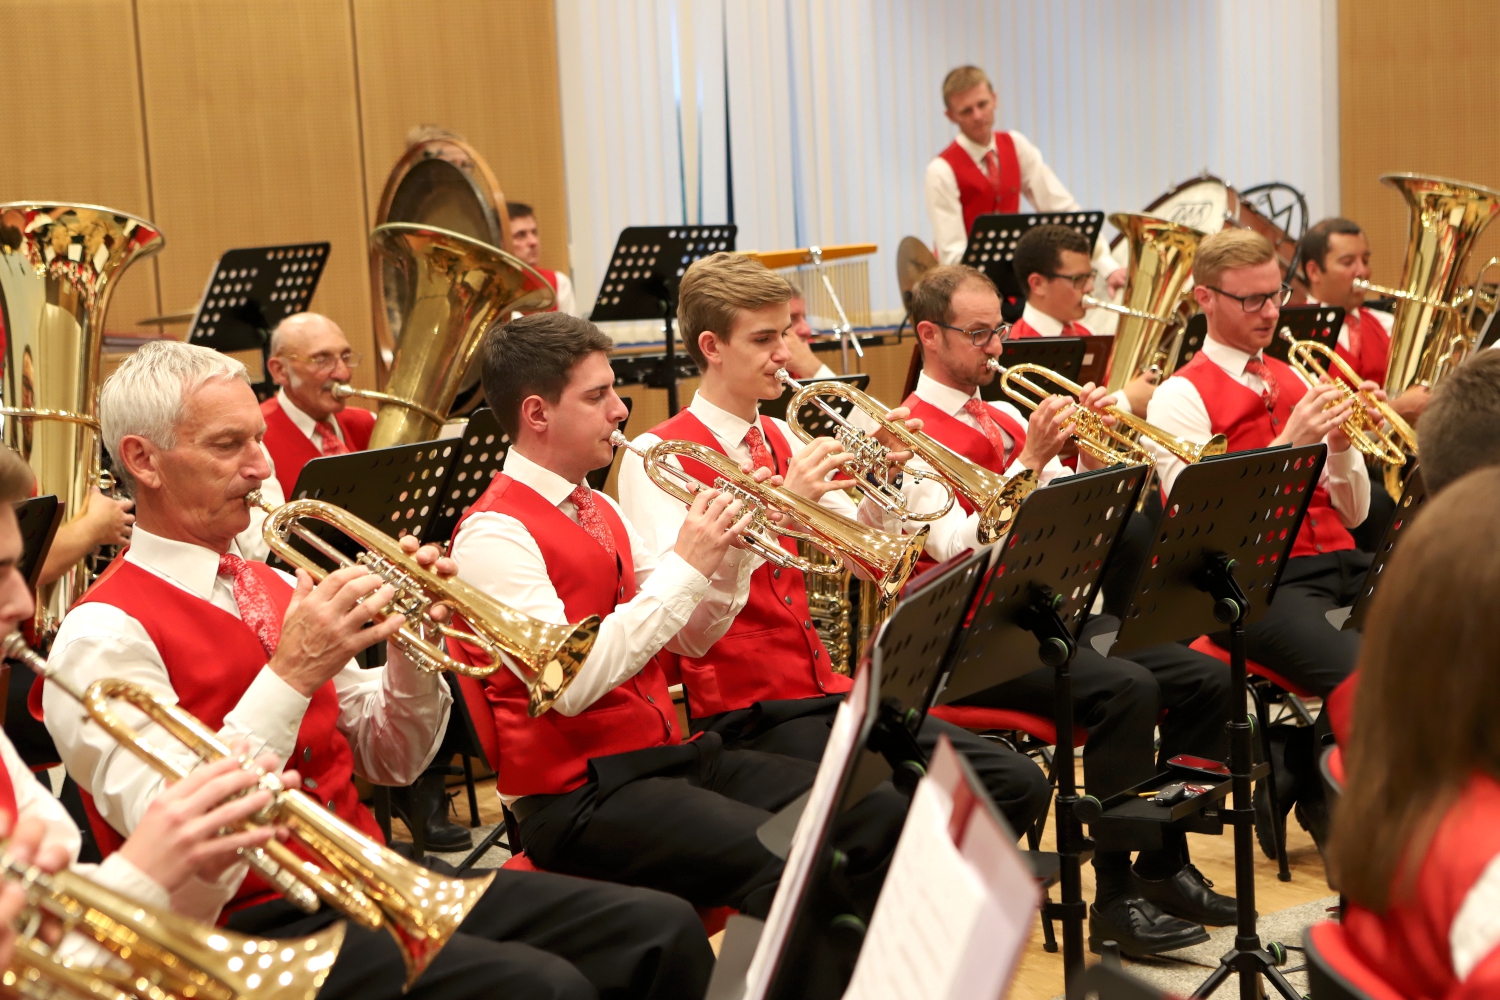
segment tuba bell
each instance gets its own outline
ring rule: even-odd
[[[132,263],[160,251],[165,240],[152,223],[105,207],[13,203],[0,205],[0,302],[4,323],[3,396],[4,442],[29,462],[41,493],[58,495],[70,519],[82,515],[94,486],[107,490],[112,482],[102,468],[97,403],[105,315],[119,278]],[[82,562],[45,591],[38,602],[36,624],[39,636],[50,636],[62,616],[92,582]]]
[[[1120,321],[1117,327],[1107,382],[1109,390],[1116,393],[1139,374],[1153,372],[1164,378],[1174,370],[1185,324],[1171,325],[1191,273],[1193,259],[1204,234],[1191,228],[1148,215],[1116,212],[1108,220],[1125,236],[1130,248],[1130,272],[1124,297]]]

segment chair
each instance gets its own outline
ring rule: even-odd
[[[1350,946],[1344,925],[1334,922],[1325,922],[1308,927],[1304,940],[1311,1000],[1405,1000],[1401,994],[1363,961]]]

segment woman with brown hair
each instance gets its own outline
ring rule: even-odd
[[[1487,468],[1460,479],[1428,503],[1387,566],[1365,633],[1352,739],[1346,754],[1348,782],[1334,815],[1329,863],[1348,902],[1344,923],[1351,944],[1369,966],[1406,997],[1461,998],[1500,995],[1500,628],[1500,468]]]

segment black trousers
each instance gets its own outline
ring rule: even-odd
[[[821,758],[829,736],[835,711],[843,696],[758,703],[750,708],[728,712],[701,720],[692,720],[693,731],[716,732],[724,739],[725,746],[778,754],[816,762]],[[1048,808],[1051,790],[1043,772],[1031,759],[1001,744],[985,740],[959,727],[928,716],[916,736],[920,748],[930,755],[942,734],[967,758],[1008,821],[1018,834],[1031,826]]]
[[[715,962],[698,916],[688,903],[667,894],[539,872],[501,871],[473,911],[405,996],[414,1000],[566,1000],[702,997]],[[405,976],[404,961],[388,930],[368,930],[349,923],[343,948],[319,994],[319,1000],[400,1000]],[[228,926],[243,933],[279,938],[310,934],[342,918],[328,907],[308,916],[279,900],[232,914]]]
[[[717,735],[708,733],[689,743],[652,748],[590,760],[588,782],[571,792],[554,796],[528,796],[514,806],[525,851],[540,869],[667,891],[700,906],[732,906],[756,917],[766,916],[784,864],[758,840],[757,831],[772,815],[811,787],[817,766],[806,761],[748,750],[726,750]]]

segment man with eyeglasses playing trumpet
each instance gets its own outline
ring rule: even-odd
[[[63,621],[49,656],[53,673],[79,692],[103,677],[130,681],[193,714],[229,745],[244,740],[254,754],[270,753],[298,769],[305,793],[377,844],[383,835],[354,787],[355,771],[377,784],[405,785],[424,769],[436,751],[452,700],[441,677],[418,669],[391,643],[384,668],[361,669],[352,658],[406,624],[401,613],[373,621],[394,590],[360,565],[339,569],[317,584],[302,570],[296,579],[241,557],[235,540],[250,518],[246,497],[272,474],[259,445],[265,424],[242,364],[204,347],[158,340],[132,354],[102,385],[99,404],[103,440],[139,505],[132,548],[107,570]],[[688,905],[668,895],[544,873],[501,870],[405,996],[446,1000],[489,997],[697,996],[705,988],[713,961],[700,920]],[[97,810],[96,838],[102,847],[139,828],[164,786],[159,773],[85,716],[73,699],[50,680],[41,695],[47,724],[65,763]],[[407,965],[390,932],[352,924],[320,997],[398,1000]],[[329,906],[307,915],[237,864],[217,887],[231,929],[279,939],[313,933],[342,917]],[[122,718],[165,756],[189,770],[198,758],[157,724],[122,706]],[[401,548],[442,577],[457,567],[408,535]]]
[[[955,265],[928,270],[912,290],[910,308],[923,363],[914,393],[906,402],[930,437],[976,464],[1007,476],[1035,470],[1044,485],[1072,473],[1057,461],[1057,453],[1071,434],[1070,415],[1076,404],[1100,411],[1115,401],[1103,388],[1087,385],[1080,399],[1053,394],[1039,403],[1024,427],[1018,409],[1010,403],[983,401],[979,390],[999,376],[991,363],[1001,363],[1004,335],[999,294],[988,277],[972,268]],[[1223,724],[1229,685],[1228,671],[1217,660],[1171,643],[1124,657],[1102,657],[1085,641],[1071,664],[1076,721],[1090,733],[1082,756],[1088,793],[1102,798],[1154,774],[1153,744],[1159,708],[1168,712],[1161,724],[1160,761],[1182,752],[1222,760],[1227,750]],[[1090,946],[1097,951],[1103,940],[1113,939],[1132,957],[1154,954],[1206,940],[1203,924],[1224,925],[1235,921],[1234,901],[1217,893],[1187,859],[1185,837],[1141,853],[1133,867],[1128,852],[1095,853],[1097,895],[1090,912]],[[1054,708],[1054,672],[1044,669],[964,699],[964,704],[1016,709],[1051,718]],[[927,552],[943,560],[977,544],[977,517],[965,503],[931,528]],[[927,481],[906,486],[914,511],[940,508],[937,484]],[[1117,629],[1118,621],[1096,614],[1085,637]],[[1079,461],[1085,469],[1098,464],[1081,452]]]
[[[1200,352],[1157,389],[1148,411],[1149,422],[1188,441],[1203,443],[1213,434],[1225,434],[1231,451],[1287,444],[1301,446],[1323,441],[1329,446],[1326,464],[1266,615],[1246,628],[1246,655],[1320,697],[1326,697],[1353,669],[1359,654],[1360,634],[1331,628],[1324,614],[1355,601],[1373,557],[1356,549],[1350,531],[1366,518],[1371,497],[1366,465],[1342,429],[1355,401],[1326,381],[1309,388],[1290,366],[1262,353],[1275,334],[1280,305],[1289,299],[1271,243],[1252,231],[1231,229],[1212,235],[1201,244],[1193,263],[1194,295],[1207,320],[1207,336]],[[1296,801],[1299,818],[1321,844],[1327,822],[1314,747],[1286,755],[1296,783],[1290,794],[1277,787],[1284,808]],[[1284,824],[1285,816],[1270,816],[1266,795],[1258,790],[1257,832],[1264,850],[1274,857],[1271,823]],[[1168,494],[1185,464],[1166,453],[1157,458],[1162,487]],[[1384,397],[1375,381],[1364,381],[1359,389]]]

